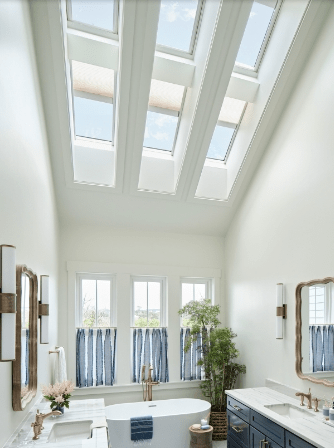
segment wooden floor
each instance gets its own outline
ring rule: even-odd
[[[213,441],[213,448],[226,448],[227,446],[227,441]]]

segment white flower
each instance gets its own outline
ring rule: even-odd
[[[55,402],[59,403],[63,403],[64,402],[64,398],[62,396],[58,396],[55,398]]]

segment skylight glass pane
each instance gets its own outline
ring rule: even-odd
[[[149,100],[149,106],[152,106],[176,111],[180,111],[182,103],[185,87],[183,86],[161,81],[152,79],[151,84]]]
[[[245,31],[243,37],[236,60],[237,63],[243,64],[251,67],[255,66],[259,54],[269,26],[271,18],[275,9],[276,4],[276,0],[267,0],[259,2],[255,1],[252,8]]]
[[[207,154],[207,158],[224,161],[235,130],[234,128],[226,127],[217,125],[213,134],[209,149]]]
[[[145,131],[144,144],[143,142],[144,147],[159,149],[168,151],[172,151],[178,121],[178,117],[173,116],[165,114],[148,111],[147,116]]]
[[[235,125],[239,123],[246,103],[244,101],[238,100],[233,98],[225,97],[223,103],[219,116],[219,121],[227,122],[228,123],[235,124]]]
[[[74,97],[74,106],[75,132],[76,136],[91,138],[109,141],[112,141],[113,106],[113,104],[79,97]]]
[[[190,51],[191,42],[199,0],[182,0],[176,1],[166,0],[162,0],[161,5],[159,23],[158,27],[157,42],[158,44],[174,48],[188,52]]]
[[[72,61],[72,66],[73,88],[75,90],[82,91],[95,94],[109,97],[113,99],[114,93],[114,70],[76,61]]]
[[[114,0],[71,0],[72,12],[72,20],[108,30],[113,31],[114,27],[113,25],[114,21]]]

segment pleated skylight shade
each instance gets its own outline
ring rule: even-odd
[[[108,97],[113,98],[114,94],[114,70],[76,61],[72,61],[73,90],[76,90],[104,96]]]
[[[218,120],[237,125],[239,122],[246,103],[243,101],[237,99],[226,97],[225,97],[219,116]]]
[[[149,100],[149,106],[151,106],[177,111],[181,110],[183,96],[185,87],[183,86],[152,79]]]

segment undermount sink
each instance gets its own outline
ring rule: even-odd
[[[296,419],[307,418],[311,418],[315,417],[315,416],[314,412],[313,415],[309,410],[303,409],[300,408],[294,405],[284,403],[282,404],[265,405],[266,408],[280,415],[293,420]]]
[[[94,420],[83,420],[81,421],[65,422],[55,423],[52,428],[49,435],[48,440],[49,443],[52,443],[66,441],[82,440],[90,438],[91,434],[90,427]]]

